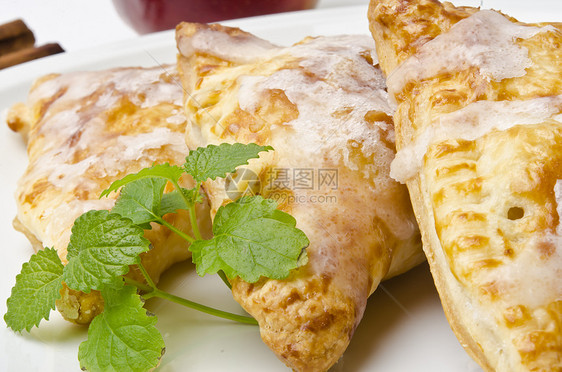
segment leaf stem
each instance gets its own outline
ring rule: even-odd
[[[254,318],[235,314],[216,309],[191,301],[157,289],[143,296],[146,299],[153,297],[157,297],[162,298],[193,309],[212,315],[226,319],[236,321],[241,323],[257,325],[258,323]]]
[[[137,265],[139,269],[143,275],[147,283],[151,288],[156,289],[156,286],[152,279],[146,270],[144,266],[140,261],[139,259],[139,263]]]
[[[189,215],[192,229],[194,235],[197,240],[201,240],[203,238],[202,237],[199,230],[196,215],[196,209],[195,204],[197,203],[193,203],[190,207],[189,211]],[[198,194],[201,186],[201,182],[197,183],[196,195]]]
[[[190,243],[192,243],[197,239],[195,239],[182,231],[178,229],[166,221],[162,218],[159,218],[158,221],[178,235]]]
[[[229,281],[224,271],[223,270],[219,270],[217,273],[219,276],[229,289],[232,289],[231,283]]]
[[[154,289],[145,284],[128,277],[123,277],[123,278],[126,284],[132,285],[138,288],[143,291],[148,292],[154,291],[152,290]]]
[[[141,296],[145,301],[153,297],[159,297],[190,308],[212,315],[222,318],[235,321],[246,324],[258,325],[258,323],[254,318],[235,314],[212,308],[186,299],[170,294],[155,287],[151,287],[145,284],[128,277],[123,277],[124,281],[128,284],[132,285],[147,293]]]
[[[189,212],[191,227],[196,239],[194,239],[186,234],[182,233],[179,234],[180,236],[192,244],[196,240],[202,239],[198,228],[195,211],[195,206],[194,204],[189,207]],[[186,206],[190,206],[190,203],[179,184],[175,180],[170,180],[177,191],[182,197],[184,201]],[[198,183],[197,192],[199,192],[200,183]],[[174,232],[178,232],[180,230],[173,229]],[[167,224],[166,226],[170,227],[171,225]]]

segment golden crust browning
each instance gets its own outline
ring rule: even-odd
[[[96,72],[79,72],[62,75],[51,74],[37,80],[31,88],[27,104],[16,104],[8,114],[8,125],[27,139],[29,166],[20,180],[16,194],[18,213],[13,225],[28,237],[36,250],[45,246],[54,247],[65,264],[66,250],[74,220],[89,209],[110,209],[118,195],[114,194],[99,200],[100,193],[114,181],[155,163],[181,164],[187,152],[183,136],[186,120],[181,111],[182,90],[176,83],[177,75],[169,76],[161,67],[151,69],[125,68]],[[152,250],[141,255],[142,262],[153,279],[157,281],[163,271],[176,262],[184,260],[189,256],[186,243],[162,225],[155,225],[144,234],[152,242]],[[97,291],[86,294],[74,291],[65,286],[61,291],[62,297],[56,304],[65,319],[81,324],[88,324],[103,308],[103,301]],[[169,223],[184,231],[190,231],[189,218],[183,213],[165,216]],[[199,212],[202,230],[208,235],[210,220],[203,204]],[[143,277],[133,269],[129,274],[141,281]],[[187,187],[193,182],[186,179],[181,182]]]
[[[416,52],[419,47],[440,34],[447,31],[452,25],[476,12],[477,8],[467,7],[456,7],[447,2],[442,4],[435,0],[412,1],[408,0],[372,1],[369,10],[368,17],[370,21],[370,29],[377,42],[377,52],[382,70],[387,75],[401,63]]]
[[[361,318],[369,295],[383,278],[398,274],[420,262],[418,236],[404,187],[388,178],[388,167],[394,152],[393,129],[381,72],[373,67],[372,41],[362,37],[308,38],[290,48],[277,47],[240,30],[214,25],[184,24],[177,27],[178,65],[186,95],[185,109],[190,120],[186,137],[188,146],[203,146],[210,143],[237,142],[273,145],[275,151],[262,154],[247,165],[261,180],[254,192],[278,200],[280,209],[292,214],[312,242],[307,249],[308,264],[295,271],[285,280],[262,280],[253,284],[233,279],[233,297],[259,322],[262,339],[289,368],[300,371],[325,371],[340,358]],[[337,187],[325,186],[319,189],[280,186],[294,169],[337,170]],[[218,180],[204,183],[213,216],[219,207],[232,201],[233,195],[225,193],[234,183]],[[323,203],[313,201],[319,197],[326,198]]]
[[[326,358],[342,355],[348,345],[354,330],[356,319],[356,309],[352,299],[330,283],[330,278],[298,274],[285,281],[263,280],[254,284],[249,284],[236,279],[233,284],[233,294],[235,299],[242,304],[248,312],[257,316],[259,320],[261,337],[266,344],[272,346],[279,357],[297,371],[319,371],[328,369]],[[332,340],[327,345],[326,340]]]
[[[434,133],[421,159],[421,167],[407,183],[422,235],[424,247],[445,312],[464,349],[488,371],[556,371],[562,369],[562,342],[560,266],[561,249],[557,230],[559,225],[557,183],[562,177],[559,165],[562,157],[560,113],[562,108],[558,98],[562,91],[559,77],[562,72],[560,49],[562,30],[559,24],[526,25],[506,16],[511,25],[538,31],[527,37],[514,38],[508,42],[528,52],[529,63],[521,75],[496,79],[486,75],[484,63],[461,67],[408,81],[399,89],[391,92],[398,103],[395,119],[399,152],[421,141],[424,135]],[[419,50],[430,40],[437,40],[462,19],[476,13],[477,9],[458,8],[432,1],[373,0],[369,9],[370,26],[380,54],[389,57],[381,61],[381,66],[388,75],[400,70],[409,57],[419,58]],[[529,120],[516,112],[529,113],[530,107],[544,101],[534,120]],[[489,117],[495,126],[471,137],[470,124],[474,134]],[[464,118],[447,127],[458,110],[465,113]],[[440,131],[448,128],[457,130],[440,137]],[[396,39],[403,39],[416,47],[405,47]],[[490,110],[479,116],[483,106]]]

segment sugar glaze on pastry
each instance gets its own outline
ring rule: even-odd
[[[52,74],[39,79],[31,89],[27,103],[16,104],[8,114],[8,125],[27,140],[29,164],[19,182],[16,197],[18,213],[13,225],[28,237],[36,250],[54,246],[62,260],[66,263],[66,251],[74,220],[88,210],[112,209],[117,195],[99,199],[100,193],[114,181],[156,163],[182,164],[188,152],[184,139],[186,120],[182,107],[182,92],[175,70],[168,66],[170,74],[161,68],[121,68],[103,71],[75,72],[60,75]],[[154,280],[158,280],[161,273],[173,263],[188,258],[187,245],[164,227],[156,225],[144,235],[151,241],[153,248],[142,256],[143,263]],[[63,287],[61,300],[56,303],[58,308],[66,319],[79,323],[87,323],[103,310],[103,301],[97,291],[86,294]],[[182,229],[191,229],[184,213],[168,217],[170,222]],[[203,227],[208,226],[203,206],[200,214]],[[192,181],[184,180],[186,186]]]
[[[179,56],[178,64],[186,94],[185,107],[189,122],[186,138],[189,147],[226,142],[250,142],[272,145],[276,151],[263,154],[247,167],[260,177],[261,187],[255,191],[266,197],[279,197],[280,208],[296,218],[298,227],[306,233],[311,243],[307,250],[309,263],[297,270],[286,280],[261,280],[252,285],[236,279],[232,281],[234,298],[259,321],[262,339],[288,367],[300,371],[325,371],[341,357],[363,314],[367,299],[382,279],[401,273],[420,262],[421,256],[417,230],[404,187],[389,177],[389,167],[394,155],[394,130],[390,117],[392,113],[381,72],[372,65],[377,63],[372,40],[367,36],[343,36],[307,38],[291,47],[278,47],[238,29],[212,25],[182,24],[177,29]],[[269,187],[270,182],[281,182],[284,173],[296,170],[337,170],[337,187],[301,188],[292,186],[278,190]],[[220,206],[231,201],[227,181],[218,180],[205,183],[213,215]],[[319,195],[336,197],[336,202],[315,203],[313,198]]]
[[[396,102],[395,122],[398,153],[392,168],[394,177],[407,183],[421,231],[424,248],[446,315],[461,344],[486,371],[561,371],[562,366],[562,247],[560,218],[562,162],[562,64],[562,27],[558,24],[524,24],[498,12],[457,6],[432,0],[372,0],[369,11],[370,28],[376,42],[382,68],[388,77],[389,92]]]

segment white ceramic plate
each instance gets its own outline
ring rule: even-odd
[[[364,318],[343,358],[333,367],[332,371],[477,371],[481,370],[461,348],[444,316],[426,264],[383,284],[370,299]],[[147,305],[159,318],[158,327],[164,336],[167,350],[158,371],[284,371],[288,370],[260,340],[258,328],[221,320],[157,299]],[[101,69],[118,66],[150,66],[160,63],[173,63],[176,57],[173,32],[165,32],[84,51],[59,55],[0,71],[0,111],[4,111],[13,103],[24,100],[33,80],[46,73]],[[19,336],[0,324],[0,371],[78,371],[77,351],[79,343],[86,339],[86,329],[63,321],[58,312],[53,312],[49,322],[42,322],[41,327]],[[5,302],[21,266],[33,252],[27,240],[12,228],[11,221],[17,212],[13,196],[17,180],[27,164],[24,144],[18,136],[7,129],[4,120],[0,120],[0,196],[2,211],[0,218],[0,315],[6,312]],[[368,33],[365,6],[358,6],[270,16],[226,22],[226,24],[240,27],[279,44],[289,44],[309,35],[352,33]],[[217,277],[198,278],[189,263],[174,266],[163,278],[161,285],[170,292],[226,310],[243,313],[221,281]],[[524,21],[562,21],[562,3],[558,0],[534,0],[532,10],[522,1],[484,0],[484,6],[500,9]],[[478,5],[480,1],[465,0],[464,5]]]

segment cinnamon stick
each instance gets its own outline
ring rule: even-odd
[[[23,49],[34,46],[35,40],[33,33],[21,19],[19,19],[2,25],[0,25],[0,56],[1,56]]]
[[[64,52],[64,51],[60,45],[56,43],[52,43],[37,47],[33,47],[20,50],[0,57],[0,69],[12,66],[25,62],[51,55],[59,53]]]

